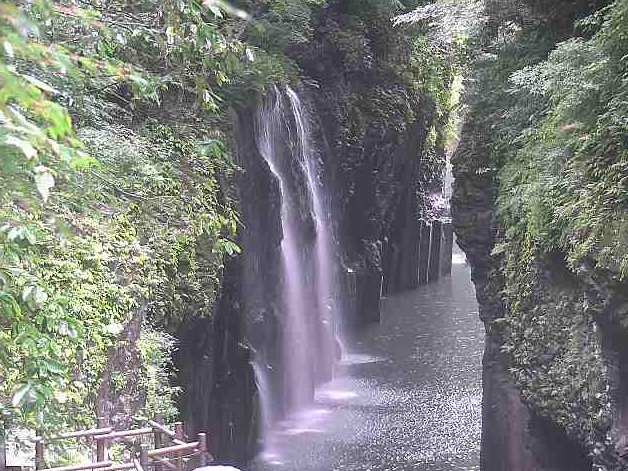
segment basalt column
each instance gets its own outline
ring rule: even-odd
[[[269,374],[272,390],[267,393],[278,399],[273,404],[281,404],[283,395],[282,380],[282,354],[277,349],[281,339],[280,319],[277,307],[279,298],[281,225],[280,218],[280,194],[278,184],[260,153],[255,136],[254,111],[246,109],[238,111],[234,117],[236,125],[238,166],[243,169],[238,184],[238,194],[243,225],[238,242],[242,249],[242,254],[229,260],[225,269],[221,297],[213,322],[212,356],[213,368],[213,385],[208,423],[199,418],[198,429],[211,431],[212,451],[220,462],[242,467],[260,450],[259,439],[262,417],[260,394],[252,366],[252,361],[258,361],[257,365]]]
[[[429,266],[428,278],[429,282],[435,282],[440,276],[442,253],[441,255],[442,243],[442,231],[443,225],[441,221],[437,220],[433,221],[432,220]]]
[[[494,213],[497,183],[495,173],[485,171],[492,166],[490,161],[491,151],[483,143],[470,140],[480,132],[475,126],[474,120],[470,118],[466,122],[461,145],[452,159],[455,179],[452,200],[452,214],[457,243],[465,253],[471,267],[472,279],[475,285],[480,317],[486,327],[486,337],[483,361],[482,436],[481,447],[481,469],[485,471],[570,471],[591,469],[591,462],[585,451],[559,427],[553,422],[535,414],[523,401],[521,394],[510,372],[511,366],[508,354],[503,349],[505,334],[502,324],[494,321],[505,316],[507,308],[503,301],[505,282],[498,267],[500,262],[491,255],[499,226]],[[557,278],[548,278],[543,284],[554,291]],[[481,135],[490,135],[491,129],[483,129]],[[563,292],[559,295],[564,303],[568,298]],[[552,356],[547,356],[543,361],[547,362]],[[577,341],[578,335],[570,340]]]
[[[334,280],[339,264],[324,189],[316,144],[310,124],[313,117],[302,102],[299,94],[292,87],[272,87],[257,109],[255,120],[255,137],[260,154],[278,184],[281,206],[277,208],[281,219],[281,227],[279,296],[276,300],[281,322],[281,334],[274,345],[280,345],[282,363],[280,370],[264,368],[261,362],[268,355],[259,355],[255,362],[255,371],[258,376],[265,412],[270,408],[279,411],[291,421],[300,421],[300,412],[309,409],[313,399],[315,386],[331,379],[334,362],[339,359],[339,350],[335,335],[335,328],[342,313],[337,300]],[[273,384],[279,384],[272,375],[280,375],[284,396],[272,394]],[[266,432],[271,434],[273,424],[271,419]]]
[[[452,269],[453,240],[453,228],[452,223],[448,222],[443,224],[443,232],[441,252],[441,273],[443,276],[447,276],[451,275]]]
[[[429,262],[430,254],[431,226],[427,221],[423,220],[422,219],[420,227],[419,257],[418,268],[418,281],[419,285],[424,285],[428,283]]]
[[[411,40],[402,29],[383,27],[383,21],[390,25],[390,18],[373,19],[378,15],[370,9],[365,11],[363,3],[331,0],[319,12],[312,41],[291,47],[288,52],[301,68],[303,75],[318,85],[312,96],[317,118],[317,138],[329,149],[324,162],[325,171],[333,183],[330,206],[334,212],[335,234],[341,239],[342,259],[346,273],[355,280],[356,310],[347,314],[348,322],[359,325],[379,321],[382,286],[385,278],[387,293],[418,286],[418,268],[419,220],[427,217],[430,208],[429,191],[441,186],[443,161],[428,147],[429,131],[437,117],[434,102],[408,85],[390,69],[388,60],[396,46]],[[353,54],[354,46],[365,48],[358,54]],[[349,44],[341,38],[351,38]]]

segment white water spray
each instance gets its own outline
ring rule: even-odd
[[[279,181],[282,199],[281,206],[281,219],[283,230],[283,238],[281,246],[284,280],[285,327],[284,338],[284,364],[286,372],[285,392],[288,411],[296,411],[308,405],[313,390],[314,378],[311,361],[314,357],[313,340],[309,327],[311,323],[307,318],[308,309],[305,270],[302,249],[303,245],[299,239],[295,222],[298,216],[298,208],[291,197],[284,163],[279,161],[278,140],[285,136],[288,127],[281,92],[275,87],[264,106],[260,107],[257,119],[257,135],[260,152]]]
[[[334,306],[335,295],[334,290],[334,244],[331,223],[331,213],[322,194],[323,189],[318,180],[318,167],[315,155],[312,151],[310,140],[311,133],[310,125],[300,99],[296,92],[291,88],[287,86],[287,92],[296,124],[300,148],[300,161],[306,174],[312,197],[313,214],[317,229],[316,254],[317,300],[324,324],[328,331],[323,333],[326,353],[333,356],[336,348],[336,340],[339,347],[343,344],[337,339],[340,335],[334,321],[339,318],[338,305]],[[333,363],[334,357],[328,360]]]

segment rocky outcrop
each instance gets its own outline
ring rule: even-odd
[[[183,329],[179,364],[184,368],[179,377],[185,383],[187,422],[191,433],[203,430],[210,432],[211,450],[217,460],[224,463],[242,466],[259,451],[260,408],[256,382],[251,364],[253,358],[259,354],[272,376],[273,394],[280,404],[283,392],[280,341],[281,329],[280,308],[280,288],[281,200],[279,185],[259,152],[255,132],[254,109],[234,111],[237,158],[241,172],[238,177],[238,189],[239,211],[244,229],[240,230],[239,243],[243,254],[229,260],[224,270],[221,297],[213,319],[205,321],[191,319]]]
[[[257,388],[253,369],[251,363],[253,356],[252,350],[246,343],[244,307],[241,282],[243,263],[241,257],[230,261],[225,270],[223,286],[223,294],[213,324],[213,386],[211,393],[209,420],[206,429],[211,431],[211,450],[221,463],[239,466],[251,459],[258,450],[257,444],[259,421],[259,404],[257,400]]]
[[[333,1],[319,16],[313,42],[291,47],[288,55],[297,61],[308,81],[317,84],[310,94],[314,114],[317,118],[318,142],[327,148],[323,155],[325,172],[330,186],[336,233],[343,251],[343,263],[355,279],[357,312],[347,313],[349,323],[358,324],[379,320],[379,294],[383,290],[393,292],[416,287],[418,283],[418,250],[421,220],[426,218],[429,205],[427,197],[430,191],[439,191],[444,157],[428,146],[428,133],[436,121],[434,104],[426,97],[409,87],[387,62],[391,52],[388,40],[404,44],[407,39],[401,31],[395,39],[376,33],[376,20],[365,14],[366,22],[361,29],[355,29],[358,22],[345,1]],[[355,52],[356,48],[362,50],[358,56]]]
[[[319,174],[314,177],[323,184],[324,207],[330,208],[336,257],[334,279],[337,290],[332,309],[341,312],[346,324],[359,325],[378,321],[384,276],[388,281],[387,292],[418,286],[421,259],[429,264],[429,253],[419,254],[426,227],[428,252],[431,232],[440,244],[442,232],[430,230],[428,192],[439,191],[443,160],[428,144],[428,135],[436,117],[433,103],[411,88],[385,64],[387,53],[377,43],[379,35],[369,29],[355,34],[356,41],[366,41],[368,51],[361,61],[347,55],[336,32],[354,27],[344,1],[333,1],[320,12],[313,41],[289,47],[286,53],[299,64],[305,77],[297,89],[310,125],[311,152]],[[276,418],[283,414],[286,374],[283,363],[286,328],[282,291],[284,283],[281,258],[281,192],[278,184],[260,152],[253,109],[242,109],[235,114],[238,165],[243,171],[237,184],[242,226],[239,238],[242,254],[226,266],[221,300],[212,326],[212,369],[210,374],[202,360],[197,360],[207,379],[190,383],[199,386],[213,382],[208,418],[199,417],[198,427],[210,430],[218,460],[240,465],[253,455],[258,446],[259,396],[249,361],[254,358],[268,388],[270,415]],[[286,135],[274,138],[276,159],[291,207],[295,209],[295,229],[303,242],[303,257],[313,259],[316,236],[311,197],[307,194],[302,165],[294,158],[296,125],[285,112]],[[316,382],[330,380],[336,347],[321,344],[330,334],[330,325],[322,321],[314,290],[306,292],[303,304],[317,332],[320,356],[310,360]],[[315,273],[307,271],[301,275],[314,287]],[[432,259],[440,262],[441,250],[434,244]],[[194,401],[207,399],[207,393],[192,395]],[[207,345],[206,341],[195,341],[195,346]]]
[[[505,337],[501,322],[507,312],[508,304],[501,295],[505,288],[505,282],[499,270],[500,259],[491,255],[499,228],[494,213],[496,190],[495,173],[485,169],[491,168],[488,150],[477,143],[466,141],[453,160],[455,181],[452,202],[452,212],[458,244],[466,254],[472,269],[472,279],[475,284],[481,319],[486,327],[485,353],[483,359],[483,383],[481,465],[483,471],[578,470],[591,470],[591,460],[585,447],[552,420],[540,414],[540,410],[527,404],[511,372],[509,355],[504,351]],[[471,133],[474,122],[470,121],[467,131]],[[467,152],[474,152],[472,160]]]
[[[177,380],[177,385],[186,391],[179,402],[179,410],[182,416],[186,418],[187,434],[193,437],[199,431],[207,431],[210,418],[210,408],[213,383],[212,341],[213,337],[213,319],[209,317],[190,318],[181,326],[177,336],[179,340],[178,348],[174,358],[178,369]]]
[[[493,264],[491,254],[496,233],[494,209],[495,199],[495,172],[481,172],[482,168],[490,168],[490,149],[481,147],[479,142],[470,140],[468,144],[469,154],[464,154],[462,145],[452,159],[454,178],[454,186],[451,203],[452,217],[458,245],[465,253],[471,267],[471,276],[475,285],[481,318],[487,327],[483,365],[483,383],[481,465],[482,470],[505,470],[514,465],[515,458],[510,450],[518,446],[509,444],[520,438],[523,428],[521,418],[524,412],[519,396],[508,374],[507,360],[500,350],[502,342],[500,332],[491,328],[493,320],[503,316],[504,308],[495,293],[500,291],[490,283]],[[469,135],[473,124],[472,115],[463,131],[463,136]],[[471,154],[474,160],[467,158]]]
[[[244,229],[240,234],[241,256],[227,267],[221,300],[214,323],[213,351],[214,355],[214,385],[212,396],[211,430],[215,430],[220,438],[216,445],[217,457],[222,462],[241,465],[253,457],[258,450],[259,404],[256,385],[251,363],[255,355],[260,355],[264,364],[274,377],[269,381],[274,385],[273,396],[278,398],[276,404],[283,403],[282,354],[279,339],[281,332],[281,272],[280,246],[282,238],[281,216],[281,197],[279,185],[260,153],[256,138],[254,109],[238,110],[235,117],[236,125],[238,164],[243,170],[238,183],[238,195]]]
[[[480,465],[484,471],[527,470],[550,471],[627,469],[623,458],[626,443],[625,412],[626,357],[625,352],[626,329],[620,321],[625,311],[626,284],[617,275],[585,263],[580,266],[568,266],[565,254],[557,250],[543,250],[543,233],[517,245],[511,241],[526,238],[496,215],[498,197],[507,198],[509,189],[496,178],[505,163],[495,136],[496,120],[502,119],[512,94],[502,92],[509,87],[507,73],[497,74],[498,66],[516,63],[512,58],[513,44],[527,51],[518,67],[523,67],[530,58],[543,57],[552,41],[526,42],[530,34],[513,39],[502,63],[496,55],[481,59],[477,87],[469,96],[470,112],[465,121],[460,146],[452,160],[455,179],[452,201],[452,215],[458,243],[465,252],[470,263],[482,320],[486,327],[486,341],[483,362],[483,427]],[[574,19],[596,7],[590,2],[569,2],[564,10],[552,2],[523,2],[526,7],[517,11],[500,2],[489,2],[489,7],[501,8],[511,21],[523,12],[529,16],[523,27],[540,24],[557,35],[558,41],[570,35]],[[515,126],[505,118],[502,125]],[[539,14],[538,21],[529,18]],[[521,128],[528,126],[526,119]]]

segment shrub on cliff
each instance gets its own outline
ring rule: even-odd
[[[234,61],[246,62],[244,45],[224,34],[221,2],[212,4],[207,11],[200,2],[143,2],[130,5],[111,3],[90,11],[73,5],[42,1],[22,8],[7,2],[0,4],[0,27],[2,50],[0,97],[0,306],[0,408],[11,413],[15,425],[51,429],[94,425],[96,410],[101,410],[96,393],[111,360],[112,347],[124,343],[125,326],[144,317],[161,326],[189,313],[209,314],[218,289],[222,258],[239,249],[231,240],[238,224],[227,190],[220,187],[219,176],[226,178],[234,169],[215,114],[218,98],[213,90],[227,81]],[[156,391],[153,380],[169,375],[166,364],[140,354],[142,371],[164,370],[140,385],[148,395],[138,406],[150,410],[166,406],[167,391]],[[107,376],[112,390],[131,379],[132,371]],[[158,106],[167,100],[167,111]],[[153,352],[163,348],[153,343]],[[142,347],[130,344],[130,351]]]
[[[626,68],[627,2],[521,2],[488,2],[487,28],[476,39],[475,83],[462,146],[458,153],[458,171],[474,183],[494,184],[498,221],[493,258],[495,270],[490,275],[494,297],[502,303],[505,312],[490,326],[493,337],[507,354],[509,371],[531,413],[557,423],[570,439],[586,450],[598,469],[622,469],[611,429],[614,411],[611,371],[598,330],[612,323],[613,335],[623,336],[626,319],[613,319],[604,304],[613,296],[621,298],[628,266],[628,249],[624,228],[628,209],[625,189],[628,128],[626,124]]]

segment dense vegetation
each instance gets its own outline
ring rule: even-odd
[[[232,241],[238,221],[232,203],[232,191],[221,186],[235,172],[219,120],[216,89],[228,81],[236,62],[246,63],[244,46],[221,31],[236,20],[224,19],[224,9],[193,2],[126,3],[93,3],[87,10],[68,3],[40,2],[27,8],[2,3],[2,154],[0,162],[0,308],[0,348],[1,408],[11,412],[15,423],[39,429],[93,425],[97,412],[105,412],[110,405],[97,403],[103,388],[121,391],[139,373],[143,392],[150,392],[141,408],[150,413],[175,414],[167,370],[172,343],[163,329],[187,314],[209,315],[218,292],[223,257],[239,249]],[[107,371],[112,347],[120,348],[133,322],[142,324],[139,341],[125,347],[140,354],[139,371]],[[106,373],[109,384],[101,384]]]
[[[597,466],[619,467],[610,445],[614,402],[609,388],[613,381],[595,324],[611,327],[618,336],[628,324],[626,318],[615,319],[608,311],[615,298],[625,291],[628,263],[626,169],[628,154],[627,90],[628,1],[601,2],[521,2],[487,2],[487,27],[476,36],[475,81],[465,129],[465,142],[457,157],[461,172],[469,171],[493,185],[498,223],[496,245],[492,253],[499,271],[491,275],[495,297],[502,301],[507,311],[491,326],[503,333],[502,350],[508,354],[510,372],[531,412],[559,425],[575,443],[581,444]]]
[[[49,430],[93,425],[99,415],[121,411],[132,401],[132,415],[118,419],[127,424],[158,413],[177,416],[176,388],[171,387],[173,336],[184,318],[213,315],[226,258],[238,252],[239,220],[231,109],[252,108],[269,85],[303,81],[313,89],[336,86],[311,62],[321,51],[334,59],[321,70],[345,75],[361,86],[347,93],[349,142],[362,142],[373,129],[403,133],[420,111],[431,125],[427,153],[437,162],[454,136],[457,87],[467,64],[472,64],[464,140],[456,165],[482,176],[494,189],[498,224],[493,252],[505,315],[492,326],[503,334],[502,347],[524,401],[539,414],[552,420],[605,465],[613,401],[608,390],[609,372],[594,324],[602,319],[601,291],[625,291],[628,275],[628,0],[588,2],[509,1],[486,0],[483,19],[475,2],[437,2],[382,0],[235,0],[229,4],[218,0],[66,1],[0,2],[0,392],[0,413],[8,412],[16,426]],[[628,330],[628,313],[621,311],[613,326],[619,333]],[[132,358],[132,368],[121,369],[120,358]],[[332,6],[338,17],[326,18],[323,12]],[[472,44],[466,41],[473,25]]]
[[[220,1],[41,1],[0,3],[0,252],[0,413],[9,412],[14,425],[47,431],[95,425],[96,417],[118,411],[130,400],[134,417],[119,418],[125,424],[157,413],[176,416],[176,389],[170,386],[172,337],[182,319],[191,316],[211,316],[219,292],[224,259],[240,250],[235,239],[239,224],[234,180],[239,170],[232,157],[233,137],[228,108],[251,107],[268,85],[298,80],[302,71],[286,50],[314,40],[317,16],[328,4],[326,0]],[[388,1],[345,1],[350,25],[337,25],[330,31],[347,67],[361,67],[370,60],[369,48],[375,48],[385,74],[413,89],[439,116],[440,129],[433,129],[432,146],[442,151],[452,106],[451,88],[462,53],[461,41],[445,42],[433,34],[431,13],[414,21],[413,26],[393,27],[392,18],[424,3]],[[121,371],[119,357],[133,357],[134,367]],[[389,109],[365,104],[367,114]]]

